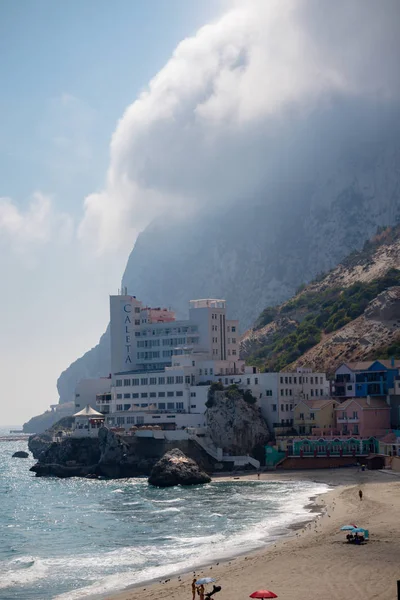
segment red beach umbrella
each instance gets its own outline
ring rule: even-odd
[[[264,599],[273,598],[277,598],[277,595],[271,591],[265,590],[259,590],[254,592],[248,597],[253,598]]]

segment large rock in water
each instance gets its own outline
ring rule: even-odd
[[[200,469],[196,462],[186,456],[183,452],[178,449],[173,449],[165,454],[154,466],[148,480],[149,484],[160,487],[169,487],[177,485],[192,485],[208,483],[212,480],[207,474]]]

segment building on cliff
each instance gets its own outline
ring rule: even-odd
[[[139,425],[159,425],[165,429],[188,427],[204,427],[208,390],[212,382],[224,378],[227,384],[237,383],[246,370],[244,363],[239,357],[238,321],[227,319],[225,299],[203,299],[189,301],[189,320],[176,321],[174,312],[165,308],[152,308],[145,306],[136,297],[128,295],[124,289],[121,294],[110,297],[111,366],[111,393],[101,393],[97,395],[97,407],[106,417],[106,425],[127,428]]]

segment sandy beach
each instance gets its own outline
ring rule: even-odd
[[[236,600],[248,598],[250,593],[258,589],[268,589],[274,591],[281,600],[315,600],[339,598],[343,600],[366,599],[397,600],[397,581],[400,577],[400,477],[390,473],[374,472],[361,472],[356,469],[339,469],[302,472],[261,474],[261,479],[285,480],[290,479],[306,479],[335,486],[333,490],[316,499],[317,512],[313,521],[294,531],[292,536],[283,538],[265,549],[216,564],[211,557],[209,566],[200,568],[196,573],[197,577],[215,577],[222,590],[215,597],[219,600]],[[191,600],[192,572],[169,578],[167,582],[138,586],[107,596],[107,600]],[[356,546],[346,543],[344,533],[338,530],[346,523],[353,523],[370,530],[370,541],[362,546]],[[358,490],[363,490],[363,500],[359,501]],[[255,479],[255,475],[245,475],[250,479]]]

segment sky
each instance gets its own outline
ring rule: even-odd
[[[3,0],[0,4],[0,277],[2,288],[0,299],[0,354],[3,389],[0,424],[19,425],[58,401],[56,381],[61,371],[79,356],[97,343],[108,322],[108,295],[117,292],[133,238],[123,247],[105,255],[91,253],[77,240],[76,229],[83,216],[85,196],[103,187],[106,179],[111,137],[124,111],[166,62],[180,41],[217,14],[222,5],[217,1],[188,2],[184,0],[148,0],[144,2],[96,0],[70,1],[37,0],[25,2]]]
[[[56,381],[61,371],[97,342],[108,321],[108,294],[116,292],[129,253],[138,234],[155,218],[173,213],[190,214],[200,208],[223,207],[264,187],[279,171],[281,178],[314,167],[321,143],[336,146],[339,153],[345,139],[356,147],[365,131],[381,129],[376,116],[398,108],[400,85],[398,25],[400,14],[399,0],[192,0],[149,0],[145,2],[94,0],[16,2],[5,0],[0,4],[0,277],[2,281],[0,347],[3,381],[3,399],[0,423],[19,424],[57,402]],[[282,157],[290,167],[282,173]],[[330,135],[324,140],[318,137],[321,131]]]

